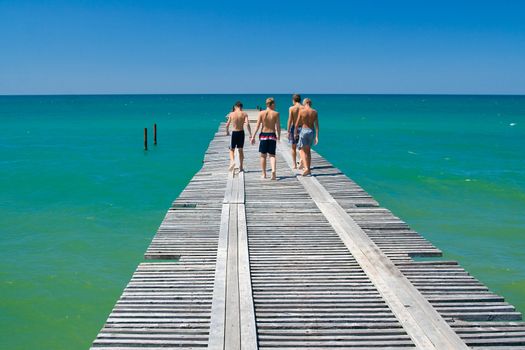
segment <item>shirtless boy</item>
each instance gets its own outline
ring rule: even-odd
[[[311,174],[311,147],[314,142],[314,135],[315,137],[315,146],[318,142],[319,130],[318,114],[316,110],[311,107],[312,103],[309,98],[305,98],[303,102],[304,107],[300,111],[295,126],[295,133],[299,135],[297,146],[300,150],[301,158],[304,162],[304,171],[302,175],[305,176]],[[302,127],[300,133],[297,132],[298,127]],[[314,132],[314,126],[315,128],[315,135]]]
[[[291,151],[293,162],[293,168],[296,169],[297,167],[297,156],[296,147],[298,139],[295,134],[295,126],[297,119],[299,111],[302,107],[301,102],[300,104],[301,96],[298,94],[294,94],[292,97],[292,105],[289,109],[289,116],[287,125],[288,135],[288,140],[291,147]]]
[[[243,106],[241,102],[237,101],[234,106],[233,110],[228,116],[228,120],[226,124],[226,135],[230,135],[229,130],[230,125],[232,125],[232,129],[229,155],[230,153],[230,162],[229,171],[233,171],[235,166],[235,148],[238,148],[240,166],[239,171],[243,171],[243,164],[244,156],[243,149],[245,136],[244,129],[244,125],[247,125],[248,132],[250,137],[252,136],[251,129],[249,122],[247,113],[242,111]]]
[[[260,127],[262,126],[261,132],[259,136],[260,143],[259,146],[259,151],[261,155],[261,160],[262,178],[266,178],[266,173],[267,155],[269,155],[271,164],[272,174],[271,179],[276,180],[276,161],[275,157],[276,147],[276,143],[280,138],[281,131],[279,113],[275,111],[275,102],[273,98],[266,98],[266,104],[267,108],[259,113],[255,131],[251,139],[251,143],[255,144],[255,137]]]

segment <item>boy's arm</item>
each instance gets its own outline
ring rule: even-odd
[[[249,133],[249,137],[253,136],[252,135],[251,128],[249,120],[248,114],[245,114],[245,123],[247,124],[247,128]]]
[[[258,117],[255,130],[253,134],[252,135],[252,140],[254,140],[258,131],[259,128],[261,124],[261,118],[262,112],[261,112]]]
[[[289,110],[289,115],[287,125],[287,131],[291,131],[290,130],[292,123],[292,107],[290,107]]]
[[[298,134],[298,127],[300,124],[302,116],[301,115],[301,109],[299,109],[297,119],[295,125],[294,133],[294,137],[297,138]]]
[[[314,123],[316,135],[315,144],[317,145],[319,138],[319,123],[318,116],[316,113],[316,117]]]
[[[226,125],[226,135],[229,135],[229,128],[231,121],[231,114],[232,113],[228,114],[228,119]]]
[[[280,140],[281,132],[280,115],[281,114],[277,113],[276,120],[276,126],[277,136],[277,140]]]

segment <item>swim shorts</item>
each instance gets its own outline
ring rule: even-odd
[[[232,131],[231,136],[231,138],[230,149],[241,148],[243,148],[245,137],[244,129],[240,131]]]
[[[292,125],[288,133],[288,140],[289,144],[297,144],[298,138],[296,138],[294,134],[295,134],[295,127],[296,126]],[[302,128],[298,128],[298,132],[300,132],[300,129]]]
[[[305,146],[307,146],[311,147],[313,143],[314,139],[314,132],[311,128],[303,127],[299,135],[299,140],[297,144],[299,148],[301,148]]]
[[[259,144],[259,152],[263,154],[266,154],[275,155],[276,149],[276,145],[277,137],[275,133],[265,133],[261,132],[259,136],[260,143]]]

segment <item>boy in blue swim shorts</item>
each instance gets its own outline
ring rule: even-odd
[[[303,102],[303,107],[300,111],[295,125],[296,129],[301,125],[302,128],[299,134],[296,130],[295,134],[299,136],[297,147],[300,149],[301,157],[305,168],[302,176],[311,175],[311,146],[318,143],[319,131],[318,113],[315,109],[311,108],[312,103],[310,99],[306,98]],[[313,132],[315,127],[315,133]]]

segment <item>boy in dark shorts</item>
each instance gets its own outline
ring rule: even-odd
[[[298,139],[295,135],[295,125],[299,112],[302,107],[301,102],[300,104],[301,96],[298,94],[294,94],[292,97],[292,105],[289,109],[289,116],[287,124],[288,136],[288,140],[291,147],[291,152],[293,163],[293,169],[297,169],[297,154],[296,147]],[[300,133],[299,129],[297,133]]]
[[[226,124],[226,135],[229,135],[229,128],[232,124],[232,131],[230,145],[229,150],[230,148],[230,162],[229,171],[233,171],[235,166],[235,149],[238,148],[240,166],[238,171],[243,171],[243,162],[244,158],[243,149],[245,136],[244,129],[244,125],[247,125],[248,132],[250,137],[252,136],[251,129],[249,122],[247,113],[242,111],[243,106],[241,102],[237,101],[234,106],[233,110],[228,116],[228,120]]]
[[[259,137],[260,142],[259,147],[259,151],[261,155],[261,160],[262,178],[266,178],[266,163],[267,155],[269,155],[271,164],[272,174],[271,179],[276,181],[276,161],[275,157],[276,149],[276,143],[280,138],[280,131],[281,133],[280,124],[279,113],[275,111],[275,102],[273,98],[267,98],[266,103],[267,109],[260,112],[257,120],[256,129],[251,139],[251,143],[255,144],[255,136],[262,125],[262,128]]]

